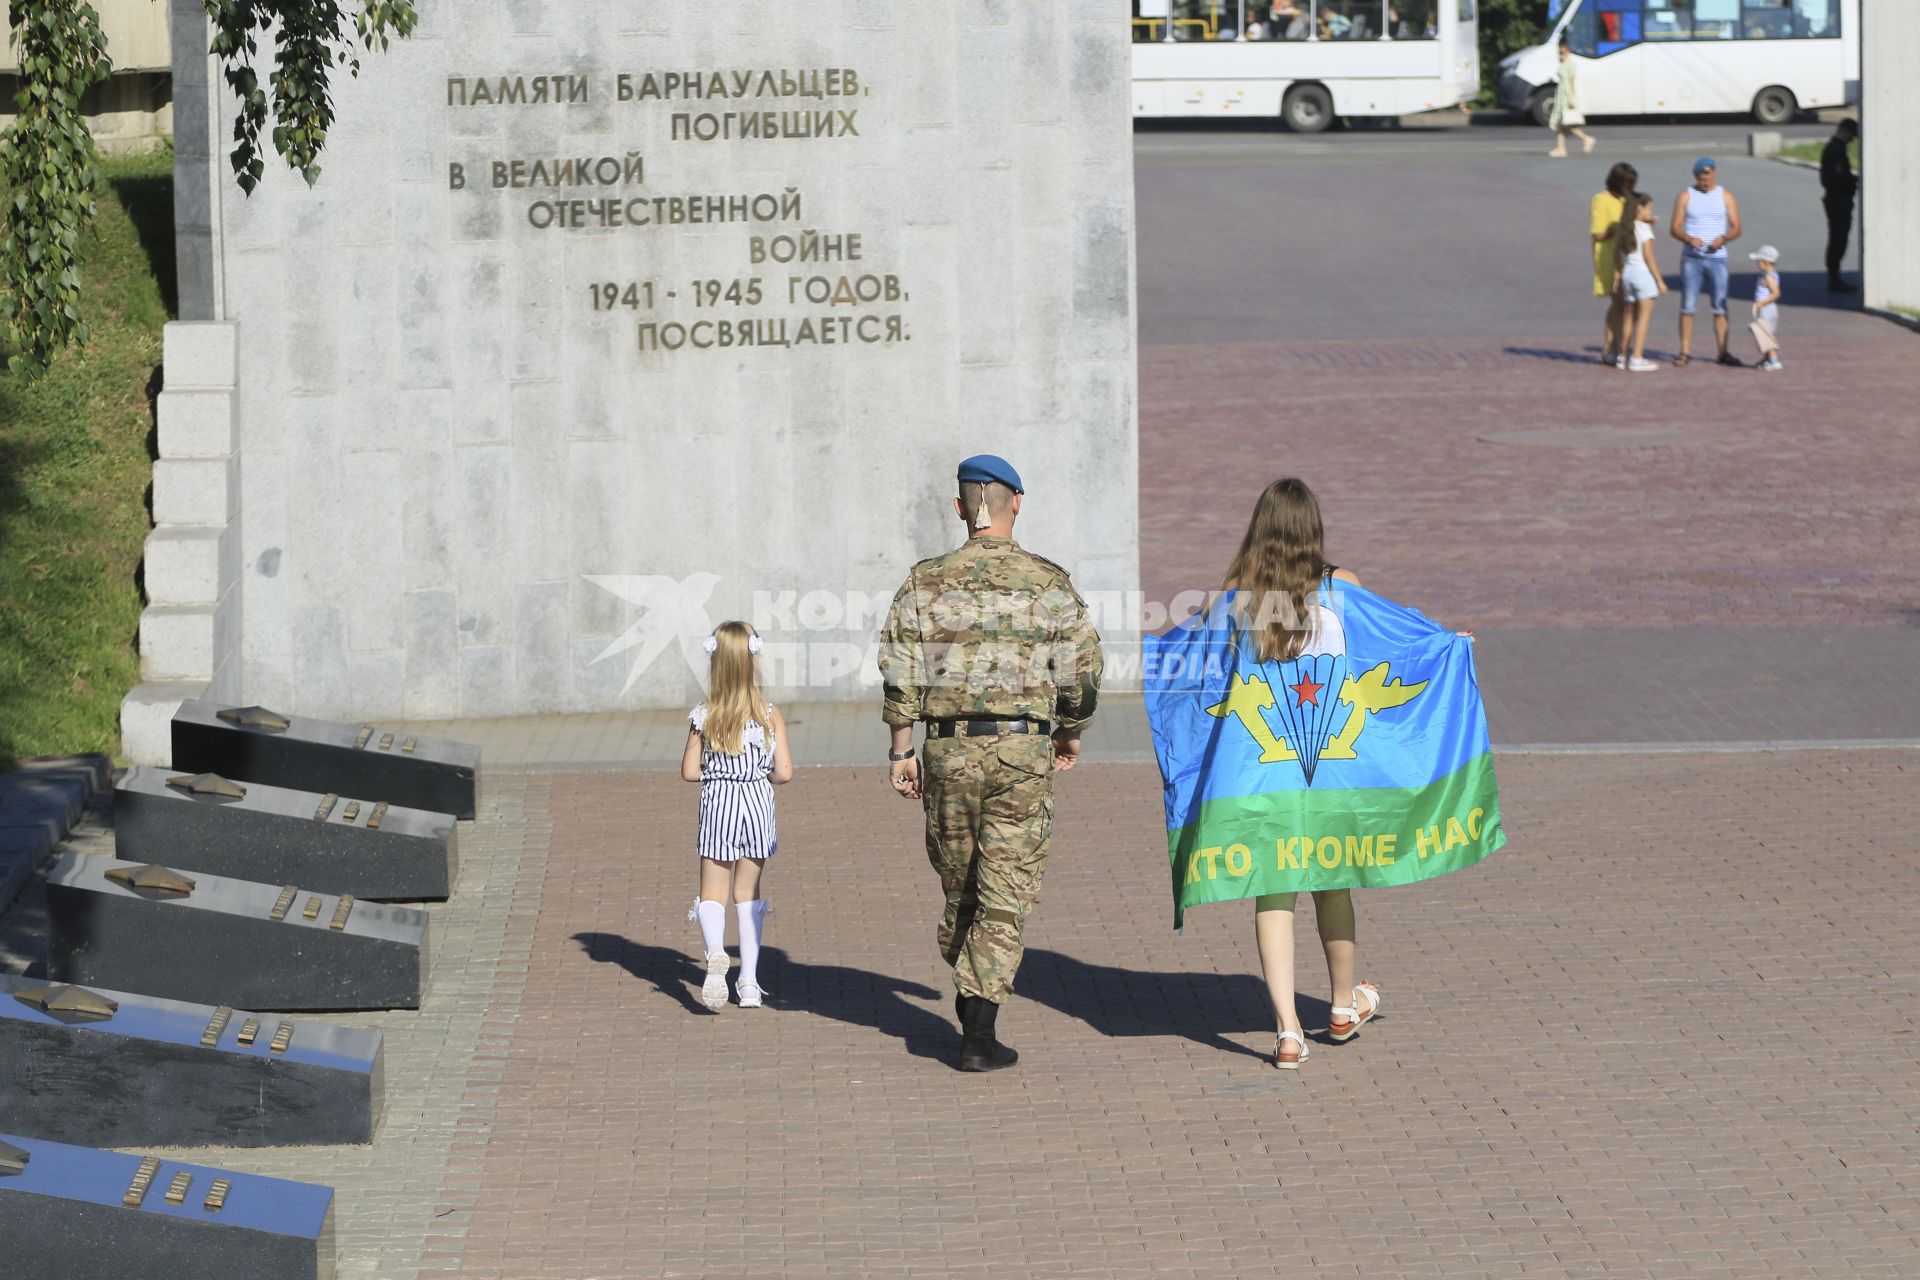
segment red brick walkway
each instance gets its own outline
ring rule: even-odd
[[[1217,585],[1263,484],[1286,473],[1307,477],[1323,499],[1331,555],[1387,594],[1471,627],[1679,627],[1700,624],[1914,625],[1920,618],[1920,415],[1914,408],[1920,337],[1855,318],[1870,337],[1802,342],[1781,374],[1696,365],[1634,376],[1600,368],[1577,342],[1301,343],[1148,348],[1141,353],[1142,559],[1148,598]]]
[[[1511,848],[1472,873],[1362,899],[1364,969],[1388,995],[1383,1019],[1349,1046],[1320,1045],[1298,1076],[1262,1064],[1271,1036],[1242,907],[1197,910],[1184,937],[1170,934],[1153,770],[1096,766],[1064,780],[1053,866],[1004,1033],[1025,1055],[1018,1069],[986,1078],[953,1073],[949,993],[930,943],[932,892],[913,809],[884,794],[879,770],[810,770],[784,792],[765,978],[775,1007],[710,1016],[693,1004],[693,790],[664,774],[525,779],[529,861],[546,867],[518,897],[513,928],[533,931],[529,972],[501,975],[498,1079],[469,1092],[472,1156],[448,1175],[459,1275],[509,1280],[642,1276],[1439,1276],[1912,1275],[1920,1271],[1920,1019],[1911,922],[1920,911],[1912,753],[1510,759],[1501,767]],[[1324,1010],[1303,942],[1309,1021]]]

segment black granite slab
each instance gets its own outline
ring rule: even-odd
[[[172,721],[172,764],[183,773],[211,772],[230,779],[389,802],[470,819],[474,817],[480,753],[476,746],[369,725],[357,725],[297,716],[244,715],[239,718],[262,723],[239,723],[219,717],[220,710],[260,712],[260,708],[235,709],[197,698],[184,702]]]
[[[79,820],[92,796],[112,786],[112,762],[103,755],[26,759],[12,771],[0,773],[0,911],[10,904],[41,860],[59,843]]]
[[[48,973],[51,980],[199,1003],[278,1011],[419,1008],[426,981],[427,916],[419,910],[198,873],[187,873],[193,891],[180,895],[125,885],[111,876],[135,872],[136,864],[74,852],[57,863],[45,881],[49,928]]]
[[[24,1162],[0,1161],[0,1274],[42,1280],[329,1280],[335,1275],[331,1188],[55,1142],[0,1131],[0,1146],[25,1154]],[[216,1203],[208,1198],[218,1188],[222,1195]]]
[[[117,1007],[106,1017],[45,1010],[23,1000],[58,984],[0,975],[0,1129],[56,1141],[108,1147],[167,1146],[281,1146],[371,1142],[383,1103],[381,1033],[98,988],[89,989]]]
[[[119,858],[256,881],[272,881],[381,901],[445,900],[456,866],[456,823],[451,815],[365,799],[295,790],[257,782],[233,782],[221,789],[176,770],[138,766],[128,770],[115,787],[114,844]]]

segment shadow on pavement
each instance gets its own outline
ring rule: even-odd
[[[1574,348],[1551,348],[1509,345],[1502,348],[1504,354],[1534,358],[1565,363],[1588,365],[1599,365],[1599,350],[1597,346],[1591,345]]]
[[[960,1038],[957,1026],[939,1013],[911,1001],[937,999],[940,993],[921,984],[846,966],[809,964],[791,959],[782,948],[762,946],[760,965],[769,1007],[807,1013],[871,1029],[902,1041],[909,1055],[950,1061],[957,1056]],[[649,984],[695,1014],[711,1016],[694,996],[706,974],[691,956],[676,948],[643,944],[613,933],[587,932],[572,935],[592,961],[621,965],[630,975]]]
[[[1864,310],[1860,292],[1834,293],[1827,291],[1827,278],[1823,268],[1818,270],[1779,271],[1786,325],[1791,325],[1791,310],[1802,308],[1859,312]],[[1754,293],[1758,273],[1748,269],[1734,271],[1729,288],[1731,299],[1750,300]],[[1736,319],[1744,325],[1751,307],[1744,310],[1729,306]],[[1790,330],[1782,334],[1783,349]],[[1857,280],[1857,271],[1848,275]]]
[[[1089,963],[1052,950],[1028,949],[1016,983],[1016,993],[1084,1022],[1103,1036],[1178,1035],[1219,1051],[1264,1058],[1267,1052],[1226,1040],[1226,1033],[1273,1033],[1275,1027],[1264,983],[1252,974],[1142,972]],[[1305,1027],[1324,1029],[1330,1017],[1327,1000],[1297,994],[1297,1006]]]

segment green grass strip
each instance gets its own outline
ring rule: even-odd
[[[139,677],[136,638],[142,604],[137,576],[149,523],[147,493],[151,476],[152,395],[158,391],[162,328],[169,315],[173,277],[171,153],[107,159],[83,280],[84,316],[92,330],[86,346],[59,353],[49,371],[33,382],[0,373],[0,768],[23,756],[95,751],[118,754],[118,704]]]

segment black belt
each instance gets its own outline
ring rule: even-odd
[[[929,720],[925,722],[927,738],[978,737],[1006,734],[1048,734],[1052,730],[1049,722],[1024,719],[1003,720],[966,718],[958,719]]]

